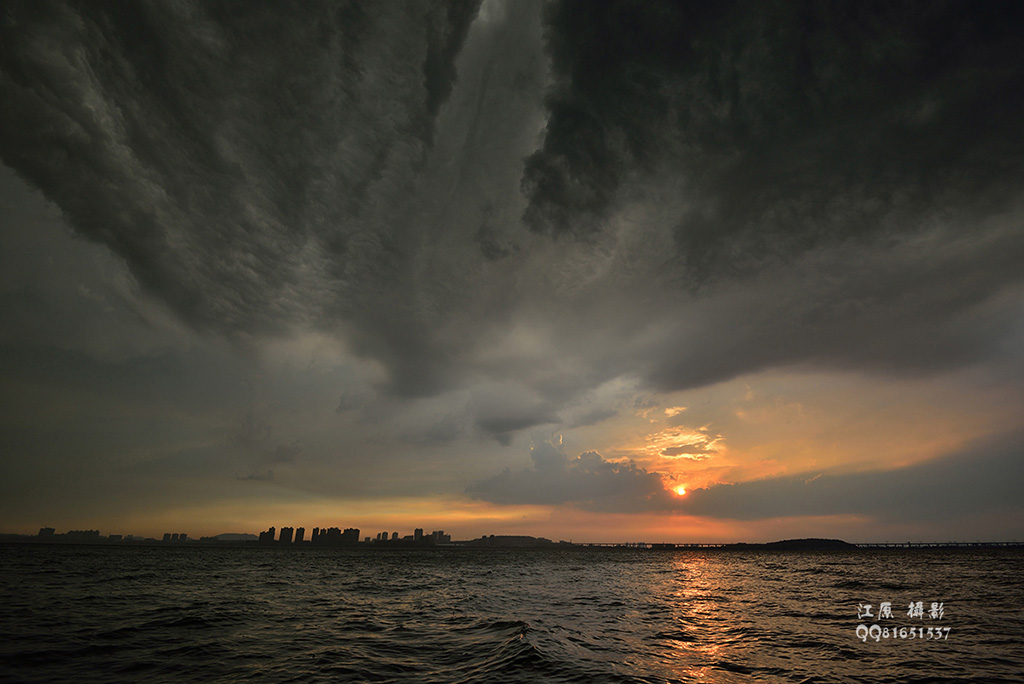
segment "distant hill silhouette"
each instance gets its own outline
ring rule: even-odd
[[[724,548],[735,549],[766,550],[857,550],[856,545],[837,539],[804,538],[778,541],[762,544],[753,544],[743,543],[727,544]]]
[[[549,539],[522,535],[489,535],[477,539],[462,543],[462,545],[470,547],[511,548],[525,548],[548,547],[557,545]]]
[[[220,541],[256,541],[259,539],[256,535],[245,533],[222,533],[224,534],[215,535],[213,538]]]

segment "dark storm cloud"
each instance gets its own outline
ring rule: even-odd
[[[449,412],[443,415],[435,417],[433,421],[424,426],[417,426],[402,431],[402,437],[404,441],[422,446],[443,445],[449,445],[463,435],[464,427],[460,418],[453,412]]]
[[[302,447],[300,442],[295,442],[287,445],[283,444],[278,445],[268,454],[270,462],[277,463],[293,463],[302,452]]]
[[[543,147],[528,160],[523,185],[531,200],[525,217],[535,230],[583,236],[599,229],[628,177],[670,170],[682,176],[693,200],[676,212],[676,268],[691,287],[718,277],[758,270],[767,260],[784,259],[817,245],[924,228],[916,212],[970,208],[969,218],[996,211],[1015,196],[1024,178],[1024,139],[1019,122],[1024,114],[1024,65],[1018,46],[1024,15],[1020,5],[991,3],[849,2],[604,2],[562,1],[549,6],[547,38],[556,82],[546,101],[550,112]]]
[[[256,411],[250,409],[243,418],[238,421],[230,438],[231,444],[243,450],[253,452],[262,450],[272,435],[272,427],[267,417],[258,415]]]
[[[559,418],[546,411],[541,407],[523,407],[521,408],[501,408],[492,410],[478,417],[476,423],[481,430],[492,435],[500,442],[506,445],[510,443],[512,433],[527,428],[540,425],[559,423]]]
[[[289,444],[275,444],[273,427],[266,413],[251,408],[235,425],[229,437],[229,444],[243,454],[248,460],[263,464],[277,464],[294,463],[303,451],[301,442],[297,440]]]
[[[516,472],[507,469],[500,474],[474,484],[467,489],[467,493],[476,498],[498,504],[571,504],[585,510],[604,512],[639,512],[671,509],[673,496],[664,489],[661,477],[631,463],[615,463],[607,461],[597,452],[585,452],[572,459],[564,453],[560,446],[545,443],[531,448],[533,467]]]
[[[561,419],[577,427],[614,414],[606,405],[574,420],[573,401],[614,377],[640,376],[656,391],[694,387],[774,366],[803,363],[889,372],[927,372],[986,360],[1013,330],[1014,308],[996,298],[1019,279],[1024,247],[1018,207],[1006,205],[1024,174],[1019,118],[1024,98],[1015,42],[1021,9],[933,3],[552,3],[545,18],[552,82],[544,109],[541,11],[533,3],[487,4],[477,21],[475,3],[24,3],[5,4],[0,55],[0,157],[54,201],[78,231],[122,257],[145,293],[155,295],[193,328],[258,343],[268,335],[328,331],[357,355],[380,362],[375,381],[407,399],[504,382],[524,387],[524,397],[471,406],[423,439],[444,441],[477,430],[506,443],[520,429]],[[31,322],[30,288],[18,281],[0,308]],[[371,401],[360,389],[337,404],[342,415]],[[549,241],[544,232],[588,239]]]
[[[780,517],[861,514],[886,522],[912,521],[949,521],[965,515],[988,512],[1023,512],[1019,484],[1024,476],[1024,435],[1016,434],[971,447],[939,459],[901,469],[841,475],[825,473],[817,476],[774,478],[731,485],[718,485],[690,491],[677,505],[684,512],[712,517],[747,520]]]
[[[620,411],[616,408],[603,408],[599,407],[588,411],[574,418],[569,424],[572,427],[583,427],[597,424],[601,422],[616,416]]]
[[[407,190],[433,136],[433,117],[449,94],[456,75],[454,63],[479,3],[462,1],[450,3],[169,3],[153,2],[75,3],[5,3],[0,54],[0,156],[59,206],[77,230],[123,257],[136,280],[197,328],[254,335],[300,324],[328,325],[325,310],[357,316],[369,293],[401,276],[405,254],[403,229],[380,220],[380,208]],[[399,333],[384,329],[377,337],[387,340]]]
[[[801,363],[839,369],[865,369],[888,374],[913,376],[970,365],[1005,354],[1005,345],[1017,335],[1020,306],[1014,293],[1024,252],[1024,234],[1015,226],[1008,230],[989,226],[972,236],[959,233],[959,227],[933,231],[928,237],[893,240],[885,249],[870,246],[814,251],[793,267],[769,269],[747,287],[709,300],[692,309],[690,319],[664,325],[664,335],[643,355],[650,361],[645,374],[653,386],[666,390],[697,387],[770,367]],[[1008,222],[1020,222],[1020,214],[1010,217]]]
[[[261,472],[254,472],[244,476],[238,476],[236,479],[243,481],[270,481],[274,479],[274,471],[269,469]]]
[[[435,3],[428,12],[427,37],[428,48],[423,67],[427,92],[427,112],[434,116],[450,93],[456,77],[455,61],[464,42],[472,20],[476,15],[480,5],[480,0],[453,0],[447,4]]]
[[[477,428],[506,446],[511,443],[513,433],[531,427],[547,424],[554,424],[562,422],[551,404],[520,388],[505,386],[501,387],[482,388],[475,393],[471,401],[471,409],[475,417],[475,424]]]

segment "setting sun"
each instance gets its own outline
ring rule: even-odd
[[[674,489],[675,493],[679,496],[684,496],[686,493],[686,489],[684,485],[679,485],[681,486],[678,486]]]

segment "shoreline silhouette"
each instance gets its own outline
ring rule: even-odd
[[[209,537],[191,538],[184,534],[161,540],[150,537],[138,537],[130,535],[102,535],[96,530],[83,531],[74,530],[61,534],[50,532],[35,535],[0,533],[0,544],[8,543],[111,546],[143,546],[205,548],[257,548],[306,549],[333,548],[390,550],[444,548],[483,549],[556,549],[575,548],[671,551],[851,551],[875,549],[905,549],[1022,548],[1024,542],[1016,541],[874,542],[848,542],[840,539],[806,538],[787,539],[769,542],[690,543],[682,542],[583,542],[559,541],[526,535],[486,535],[470,540],[446,540],[440,543],[433,537],[378,538],[334,543],[311,540],[288,541],[261,539],[255,535],[246,533],[226,533]]]

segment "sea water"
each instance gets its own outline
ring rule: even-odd
[[[587,682],[1024,682],[1024,554],[1019,550],[868,550],[837,552],[683,551],[572,547],[536,550],[444,548],[395,550],[250,547],[0,544],[0,680],[7,682]]]

